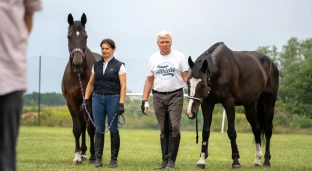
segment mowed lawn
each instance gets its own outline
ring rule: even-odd
[[[93,165],[89,165],[87,161],[78,166],[72,165],[72,161],[74,157],[74,138],[72,134],[71,128],[39,127],[21,127],[18,142],[18,159],[17,166],[19,171],[61,171],[70,170],[81,171],[104,170],[131,170],[135,171],[142,170],[152,170],[161,163],[161,154],[159,140],[159,131],[155,130],[134,130],[120,129],[121,139],[121,146],[118,161],[119,167],[116,169],[107,168],[110,158],[110,144],[109,133],[105,135],[104,163],[104,167],[96,169]],[[282,171],[289,170],[293,171],[308,170],[312,170],[312,135],[278,134],[274,134],[272,138],[271,149],[272,158],[271,160],[272,168],[253,167],[253,163],[255,156],[255,147],[253,143],[253,137],[252,133],[238,133],[237,142],[240,154],[241,171],[254,170],[260,171],[261,170]],[[210,137],[209,146],[209,157],[206,161],[206,166],[205,170],[215,171],[220,170],[231,170],[231,162],[232,164],[230,142],[226,133],[212,132]],[[189,132],[181,131],[182,137],[175,170],[201,170],[196,168],[196,164],[199,159],[201,144],[196,144],[195,138],[196,136],[195,132]],[[89,137],[87,137],[87,144],[89,149]],[[90,154],[88,148],[87,157]],[[201,142],[201,135],[198,141]]]

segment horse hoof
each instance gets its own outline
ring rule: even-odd
[[[205,169],[205,164],[197,164],[196,167],[201,169]]]
[[[263,163],[263,167],[271,167],[270,161],[266,161]]]
[[[87,157],[85,156],[81,156],[81,160],[84,161],[88,160],[87,159]]]
[[[240,169],[241,165],[232,165],[232,169]]]
[[[94,164],[95,163],[95,159],[89,159],[89,164]]]
[[[254,163],[254,167],[261,167],[261,164],[257,163]]]
[[[82,164],[82,161],[73,161],[73,165],[78,165]]]

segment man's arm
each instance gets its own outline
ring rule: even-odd
[[[187,71],[186,71],[182,73],[182,75],[185,85],[187,85],[187,80],[189,76],[189,72]]]
[[[28,32],[29,33],[30,33],[32,29],[33,19],[33,13],[31,12],[25,12],[24,19]]]
[[[143,96],[142,100],[148,100],[148,98],[152,88],[154,80],[154,77],[152,76],[147,76],[144,87]]]

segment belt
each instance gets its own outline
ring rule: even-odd
[[[153,95],[154,93],[161,94],[170,94],[176,92],[184,90],[182,89],[184,88],[180,88],[178,89],[173,91],[167,92],[160,92],[153,89],[152,90]]]

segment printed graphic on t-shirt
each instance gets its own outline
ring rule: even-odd
[[[172,64],[168,62],[164,62],[164,63],[157,65],[156,72],[156,73],[158,76],[160,78],[164,80],[169,79],[173,77],[175,72],[175,68],[174,68],[173,64]]]

